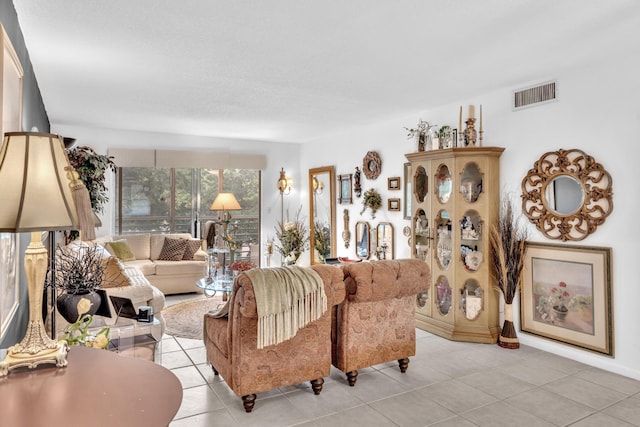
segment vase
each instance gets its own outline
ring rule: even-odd
[[[511,303],[505,303],[504,310],[504,321],[498,341],[498,345],[503,348],[512,349],[519,349],[519,340],[518,340],[515,327],[513,323],[513,307]]]
[[[568,310],[566,306],[562,305],[563,306],[555,305],[557,306],[553,306],[553,311],[557,320],[562,322],[566,320],[566,317],[568,313]]]
[[[99,309],[101,302],[101,297],[96,291],[85,291],[78,293],[64,293],[57,297],[56,306],[59,312],[65,320],[70,323],[73,323],[77,321],[79,316],[77,307],[79,301],[83,298],[88,299],[91,305],[88,312],[82,314],[87,314],[94,315]]]

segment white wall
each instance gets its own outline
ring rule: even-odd
[[[519,332],[520,343],[542,349],[640,380],[640,335],[638,331],[638,303],[640,299],[640,289],[635,257],[635,248],[639,231],[635,217],[638,210],[635,170],[638,166],[640,119],[637,96],[640,91],[637,75],[640,71],[638,58],[616,57],[597,61],[579,69],[559,71],[557,75],[543,76],[533,81],[518,82],[499,91],[483,94],[432,110],[347,132],[303,145],[301,155],[301,171],[317,166],[335,165],[337,174],[352,173],[369,150],[378,151],[382,159],[382,175],[373,182],[362,176],[363,192],[374,186],[381,194],[385,208],[372,220],[368,211],[361,216],[361,198],[352,205],[338,205],[338,237],[343,232],[342,212],[345,207],[350,211],[352,237],[349,249],[345,249],[340,236],[338,240],[339,255],[355,257],[353,230],[356,221],[363,219],[373,225],[383,220],[394,223],[397,258],[411,256],[407,240],[402,234],[402,228],[410,223],[398,212],[387,212],[386,197],[398,197],[398,192],[387,192],[387,176],[403,176],[404,154],[414,150],[412,141],[407,140],[403,127],[414,127],[420,117],[433,124],[457,126],[459,105],[475,104],[477,113],[479,104],[483,104],[484,145],[506,147],[501,159],[501,186],[504,192],[514,192],[519,199],[522,179],[540,156],[547,151],[576,148],[590,154],[610,172],[613,181],[614,208],[612,213],[593,235],[575,244],[579,245],[611,247],[613,251],[613,313],[615,357],[611,358]],[[553,79],[558,79],[559,101],[513,113],[510,104],[511,91]],[[547,239],[532,226],[530,241],[561,243]]]

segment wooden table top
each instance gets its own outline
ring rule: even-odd
[[[180,407],[182,399],[182,386],[177,377],[164,367],[149,361],[121,356],[110,351],[74,346],[68,352],[68,367],[58,368],[53,365],[43,365],[35,369],[16,370],[0,378],[0,424],[17,427],[49,426],[56,427],[90,426],[149,427],[168,426]]]

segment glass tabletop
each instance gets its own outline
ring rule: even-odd
[[[227,276],[217,276],[212,279],[206,278],[202,278],[197,281],[196,284],[197,287],[203,289],[205,296],[210,297],[215,296],[217,292],[221,292],[225,294],[231,293],[233,285],[233,277]]]

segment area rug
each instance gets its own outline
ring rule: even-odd
[[[172,336],[195,339],[203,339],[203,322],[204,314],[212,310],[216,310],[224,304],[221,297],[217,295],[210,298],[202,297],[174,304],[162,310],[162,314],[165,320],[165,333]]]

